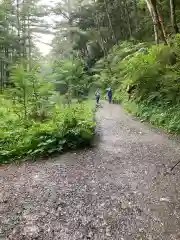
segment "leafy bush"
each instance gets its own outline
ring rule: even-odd
[[[179,71],[176,64],[172,65],[171,59],[172,59],[173,50],[169,46],[154,46],[149,50],[149,54],[145,55],[137,55],[133,57],[129,60],[122,63],[124,67],[123,70],[123,81],[121,87],[122,91],[126,91],[131,97],[135,101],[143,101],[145,100],[150,103],[155,103],[162,105],[169,105],[178,103],[179,99],[179,93],[180,88],[179,83]]]
[[[63,107],[62,103],[57,101],[58,98],[57,93],[53,89],[53,84],[42,80],[37,69],[34,69],[30,72],[26,72],[22,66],[17,66],[13,69],[11,77],[14,87],[11,89],[7,89],[0,97],[1,104],[0,109],[0,132],[0,163],[6,163],[18,159],[34,158],[38,156],[47,155],[85,146],[91,143],[94,133],[95,124],[94,119],[94,108],[87,102],[76,103]]]
[[[122,75],[124,70],[124,66],[122,62],[133,56],[139,51],[142,49],[148,49],[148,44],[146,43],[139,43],[136,45],[133,44],[133,42],[124,42],[120,44],[115,46],[114,46],[106,58],[102,59],[99,60],[96,64],[93,70],[96,74],[96,80],[98,78],[100,81],[102,90],[103,89],[105,89],[110,86],[114,89],[119,89],[120,85],[120,83],[122,80]]]
[[[6,111],[4,108],[0,107],[0,114],[4,116],[0,122],[1,126],[0,143],[0,163],[4,162],[11,161],[18,158],[19,159],[25,157],[35,157],[41,155],[45,155],[50,154],[56,152],[61,152],[66,150],[84,146],[90,143],[94,134],[94,130],[95,124],[93,120],[93,111],[91,107],[85,103],[80,104],[76,104],[68,108],[56,107],[56,110],[52,116],[51,115],[52,119],[45,122],[39,122],[31,121],[31,124],[27,125],[23,120],[21,120],[11,109],[5,118]]]
[[[145,102],[136,103],[133,101],[129,101],[131,102],[124,102],[125,109],[130,113],[141,119],[143,121],[147,121],[154,125],[167,131],[171,133],[176,133],[180,134],[180,120],[179,122],[180,116],[180,112],[178,108],[178,105],[172,106],[170,106],[167,108],[163,106],[159,106],[155,104],[150,104],[144,101]]]
[[[89,76],[86,75],[84,71],[84,67],[82,61],[78,60],[67,60],[65,61],[58,61],[54,64],[54,68],[53,73],[54,71],[53,78],[54,80],[55,78],[56,88],[61,94],[67,95],[65,96],[70,99],[74,98],[78,99],[83,98],[88,95],[88,92],[90,84],[90,80]]]
[[[180,102],[180,35],[176,35],[175,39],[173,39],[170,46],[165,46],[162,44],[153,46],[149,46],[149,44],[136,44],[124,42],[118,46],[114,47],[107,57],[109,60],[109,66],[104,69],[101,67],[107,63],[107,59],[102,60],[97,63],[97,69],[96,74],[99,73],[99,77],[101,84],[101,86],[104,90],[107,86],[111,86],[113,90],[113,97],[115,101],[122,102],[127,110],[143,120],[149,121],[156,126],[161,127],[171,132],[176,132],[180,133],[180,121],[179,123],[180,112],[178,107]]]

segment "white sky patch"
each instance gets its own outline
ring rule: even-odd
[[[40,51],[43,55],[47,55],[50,51],[51,50],[51,46],[50,45],[53,38],[53,36],[51,35],[43,34],[39,34],[39,40],[40,41],[36,40],[36,43],[35,43],[37,47],[38,47]]]
[[[50,52],[51,48],[51,42],[53,38],[53,35],[51,34],[47,34],[37,33],[32,36],[34,37],[36,46],[37,46],[43,55],[47,55]],[[59,1],[57,0],[41,0],[40,4],[48,5],[52,7],[53,6]],[[53,25],[54,21],[57,19],[56,16],[46,16],[48,17],[44,17],[44,19],[48,24]],[[46,29],[49,30],[51,31],[51,29]]]

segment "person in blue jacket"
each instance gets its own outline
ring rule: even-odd
[[[113,102],[112,101],[112,92],[111,88],[108,88],[107,90],[107,94],[109,103]]]

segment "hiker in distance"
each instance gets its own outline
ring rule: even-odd
[[[98,88],[95,93],[96,101],[97,106],[98,105],[100,100],[100,92]]]
[[[111,88],[107,88],[107,94],[109,103],[113,102],[112,101],[112,92]]]

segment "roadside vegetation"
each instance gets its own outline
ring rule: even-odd
[[[47,156],[53,153],[60,153],[67,150],[85,146],[90,144],[94,134],[95,125],[94,118],[94,106],[86,101],[70,101],[64,95],[63,99],[55,89],[56,85],[41,78],[41,74],[35,68],[28,72],[20,65],[17,65],[12,71],[11,76],[13,88],[4,90],[0,97],[1,104],[0,109],[0,124],[1,128],[0,141],[0,163],[6,163],[10,161],[19,159],[23,160],[40,156]],[[74,95],[69,98],[73,99]]]
[[[135,45],[129,42],[125,42],[117,46],[115,46],[108,56],[106,60],[97,62],[96,67],[96,72],[99,73],[99,80],[102,84],[102,88],[105,89],[109,84],[109,79],[111,79],[111,85],[114,90],[114,101],[123,104],[126,110],[140,118],[143,121],[148,121],[158,127],[163,128],[169,132],[180,133],[180,120],[179,122],[180,113],[179,109],[180,97],[180,35],[176,35],[175,39],[171,41],[171,46],[162,44],[158,45],[151,45],[143,43],[139,43]],[[109,67],[111,71],[108,70],[108,68],[104,69],[103,65],[108,63],[106,62],[110,62]]]

